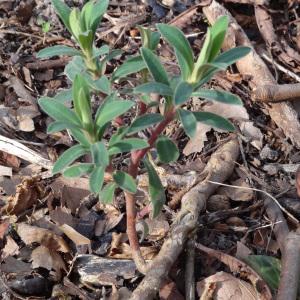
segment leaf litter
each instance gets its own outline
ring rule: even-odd
[[[42,168],[32,167],[23,157],[0,151],[0,165],[10,169],[0,169],[0,190],[1,220],[0,224],[1,270],[9,281],[12,289],[21,295],[39,295],[47,297],[60,295],[78,297],[82,299],[97,299],[103,286],[111,296],[128,299],[140,278],[131,259],[131,252],[126,234],[124,200],[119,192],[112,205],[103,205],[89,199],[88,182],[85,178],[68,180],[61,177],[35,177],[34,173],[41,173]],[[22,142],[37,154],[55,160],[58,154],[72,143],[68,134],[45,136],[45,124],[50,121],[42,116],[35,100],[42,95],[53,95],[57,89],[69,87],[69,82],[62,77],[64,62],[60,60],[61,66],[51,68],[45,72],[36,70],[32,66],[38,62],[33,55],[46,44],[69,43],[55,14],[47,1],[40,2],[34,7],[30,1],[19,4],[6,1],[0,4],[0,12],[5,18],[5,28],[0,30],[1,63],[0,90],[0,134]],[[231,212],[229,216],[219,223],[200,226],[198,240],[209,248],[222,250],[227,262],[232,268],[231,274],[213,259],[206,257],[207,270],[200,270],[195,279],[199,298],[210,297],[214,294],[217,299],[227,299],[231,297],[255,299],[257,291],[251,281],[258,278],[254,273],[243,274],[241,267],[245,267],[244,263],[227,257],[241,240],[255,254],[261,254],[273,269],[277,265],[269,257],[281,257],[271,221],[265,217],[265,212],[262,208],[236,216],[235,210],[247,208],[260,196],[252,191],[227,187],[218,189],[216,195],[211,196],[206,206],[209,212]],[[245,103],[245,107],[239,106],[229,107],[220,103],[204,101],[194,97],[190,103],[191,109],[217,113],[232,120],[241,134],[243,158],[236,163],[244,168],[236,168],[227,184],[239,186],[265,188],[274,195],[283,193],[284,197],[298,201],[293,173],[285,171],[287,166],[293,168],[299,163],[299,150],[274,123],[263,106],[250,101],[251,94],[246,77],[237,73],[228,73],[226,83],[217,77],[213,84],[218,87],[236,91]],[[161,21],[172,22],[173,18],[187,34],[195,49],[201,45],[206,26],[199,12],[199,6],[208,6],[211,1],[205,1],[195,7],[193,1],[148,1],[144,3],[128,1],[112,2],[108,16],[100,30],[98,38],[122,48],[128,54],[134,54],[140,42],[129,29],[133,29],[137,23],[146,22],[148,26]],[[177,163],[170,166],[160,165],[162,181],[169,198],[183,190],[187,183],[183,178],[181,183],[168,182],[167,177],[188,175],[198,160],[204,166],[210,155],[227,134],[206,125],[198,125],[195,139],[188,141],[174,123],[167,132],[184,152]],[[176,211],[166,206],[161,216],[157,219],[148,218],[147,213],[143,218],[144,224],[139,236],[142,241],[142,254],[150,261],[158,252],[171,227]],[[162,299],[183,299],[184,290],[180,284],[185,279],[179,276],[183,268],[184,257],[180,257],[174,265],[167,282],[162,285],[159,292]],[[237,20],[244,20],[251,6],[227,4]],[[148,200],[147,192],[148,184],[141,174],[140,188],[143,192],[139,204],[141,210],[147,212]],[[51,21],[56,31],[43,34],[36,21],[38,15]],[[255,20],[248,20],[248,29],[254,42],[259,41]],[[164,61],[172,63],[173,56],[167,45],[162,43],[159,50],[164,55]],[[294,27],[281,39],[288,39],[293,46],[299,30]],[[280,7],[272,4],[273,23],[283,17]],[[280,83],[291,83],[288,73],[277,70]],[[289,0],[291,14],[299,9],[299,4]],[[253,268],[270,284],[258,265],[252,262]],[[276,163],[276,172],[266,173],[265,168]],[[299,73],[299,67],[290,65],[290,71]],[[204,257],[204,253],[196,253],[197,260]],[[299,207],[294,206],[293,214],[299,213]],[[283,200],[290,208],[292,201]],[[294,26],[292,22],[281,26]],[[191,179],[191,187],[197,183]],[[33,283],[37,288],[35,292],[32,288]],[[170,71],[173,66],[166,64]],[[32,36],[22,35],[29,32]],[[79,274],[79,281],[74,279]]]

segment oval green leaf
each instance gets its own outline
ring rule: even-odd
[[[91,173],[93,169],[93,164],[89,163],[80,163],[78,164],[77,164],[67,168],[63,173],[64,176],[66,177],[73,178],[80,177],[87,174]]]
[[[176,145],[172,140],[165,136],[160,136],[156,142],[156,146],[159,160],[164,163],[169,163],[173,161],[177,161],[177,160],[179,156],[179,151]]]
[[[171,88],[167,85],[162,83],[156,82],[150,82],[148,83],[142,84],[134,88],[134,93],[142,93],[146,94],[155,93],[164,96],[172,96],[173,94],[173,92]]]
[[[153,113],[155,114],[146,114],[136,118],[130,126],[128,132],[130,134],[138,132],[156,124],[164,119],[162,115],[158,113]]]
[[[182,109],[178,109],[177,111],[181,122],[183,126],[185,133],[191,138],[193,138],[196,132],[196,128],[197,122],[195,117],[193,113],[189,111]]]
[[[158,57],[150,50],[146,48],[141,48],[141,54],[145,62],[150,73],[154,79],[156,81],[164,84],[169,85],[169,81],[168,76],[165,70]]]
[[[233,124],[228,120],[216,114],[209,112],[193,112],[194,115],[197,121],[216,128],[231,132],[235,131],[235,128]]]
[[[237,96],[231,93],[223,91],[217,90],[198,89],[196,92],[192,93],[192,96],[198,97],[211,100],[217,101],[223,103],[234,105],[241,105],[243,104],[240,98]]]
[[[49,47],[45,48],[41,50],[37,53],[37,58],[49,58],[54,56],[58,56],[62,55],[71,56],[81,55],[81,52],[73,48],[67,46],[61,45],[55,45],[57,46]]]
[[[148,159],[144,159],[144,163],[148,173],[149,181],[149,193],[152,206],[152,216],[153,218],[157,217],[160,213],[166,201],[166,198],[164,189],[160,179],[155,169]]]
[[[104,167],[108,166],[109,164],[109,157],[108,152],[104,143],[102,142],[98,142],[92,145],[91,146],[91,151],[92,157],[94,164],[99,165],[97,166],[101,165]]]
[[[147,141],[137,138],[129,138],[113,144],[108,150],[109,151],[109,155],[114,155],[120,153],[129,152],[135,150],[143,149],[149,147],[149,145]]]
[[[125,172],[121,171],[118,171],[113,174],[113,178],[114,180],[120,188],[124,190],[134,194],[137,190],[137,186],[135,181],[132,176],[131,176]]]
[[[52,174],[56,174],[60,172],[72,163],[77,159],[87,153],[88,153],[87,149],[81,145],[75,145],[67,150],[60,156],[56,162],[53,167]]]
[[[90,175],[89,181],[89,185],[91,192],[98,194],[101,190],[103,185],[104,179],[105,168],[101,166],[98,166],[97,168],[96,166]]]
[[[106,184],[99,194],[99,198],[102,203],[105,204],[112,204],[114,196],[115,191],[117,187],[116,183],[112,182],[107,184]]]
[[[193,91],[193,86],[190,84],[184,81],[181,81],[177,86],[174,92],[174,101],[175,105],[180,105],[187,101],[190,97]]]

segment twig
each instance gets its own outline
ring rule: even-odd
[[[297,232],[290,232],[286,238],[284,246],[284,250],[282,254],[282,265],[281,276],[276,300],[284,300],[288,299],[290,300],[297,299],[298,287],[300,276],[300,232],[298,228]]]
[[[290,213],[279,203],[277,199],[267,192],[260,189],[250,187],[246,187],[240,186],[230,185],[213,181],[209,180],[207,181],[210,182],[210,183],[223,186],[230,187],[238,189],[242,189],[255,191],[260,192],[272,199],[284,213],[286,213],[295,224],[299,224],[300,223],[297,218],[296,218]]]
[[[185,272],[185,299],[188,300],[195,300],[195,277],[194,273],[195,259],[195,235],[193,235],[193,236],[187,243],[186,257]]]
[[[18,157],[24,160],[41,166],[46,169],[52,169],[53,165],[53,163],[49,160],[44,158],[38,153],[18,142],[0,135],[0,151],[3,151],[9,153]]]
[[[264,85],[260,86],[256,89],[254,89],[252,93],[253,99],[258,100],[265,102],[276,102],[286,100],[299,100],[300,98],[300,83],[296,83],[298,84],[293,84],[271,85]]]
[[[299,82],[300,82],[300,76],[299,76],[293,72],[287,69],[272,59],[265,53],[260,53],[261,57],[262,57],[267,61],[273,64],[276,68],[289,76]]]
[[[26,67],[31,70],[41,70],[48,69],[59,68],[65,66],[70,60],[70,58],[66,57],[57,59],[54,60],[38,61],[26,64]]]
[[[170,232],[159,253],[152,262],[143,280],[133,293],[130,299],[135,300],[142,300],[153,299],[161,283],[167,276],[170,269],[183,249],[186,241],[190,235],[197,227],[197,220],[200,212],[204,210],[206,206],[206,201],[211,194],[213,194],[217,187],[207,181],[204,181],[199,183],[183,196],[181,209],[178,214],[171,227]],[[227,143],[221,147],[212,155],[205,168],[202,174],[209,174],[209,179],[221,182],[225,181],[232,173],[234,166],[234,161],[236,161],[239,153],[239,147],[236,139]]]

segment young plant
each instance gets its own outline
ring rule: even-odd
[[[206,38],[199,56],[195,58],[189,42],[178,28],[163,24],[157,24],[158,32],[153,32],[149,29],[139,27],[142,39],[142,45],[139,55],[130,58],[122,64],[109,76],[105,76],[105,62],[112,57],[107,46],[95,49],[94,40],[97,26],[108,5],[108,0],[88,1],[80,12],[77,8],[72,10],[59,0],[52,0],[56,11],[80,48],[79,50],[64,46],[56,46],[39,51],[38,57],[47,57],[55,55],[73,55],[73,59],[66,67],[65,72],[73,82],[71,91],[66,91],[53,98],[44,97],[39,100],[40,107],[55,121],[48,126],[48,134],[67,129],[78,143],[64,152],[54,165],[53,174],[62,173],[68,177],[89,176],[90,191],[99,195],[99,199],[104,203],[112,203],[116,188],[124,190],[126,201],[127,231],[134,258],[140,270],[143,271],[143,260],[140,254],[138,240],[135,225],[136,215],[134,194],[137,190],[136,178],[142,161],[149,176],[149,192],[151,204],[152,217],[156,217],[160,212],[166,200],[165,191],[149,154],[150,149],[155,148],[161,163],[169,163],[178,159],[179,151],[174,142],[162,133],[168,124],[176,119],[181,123],[187,135],[192,138],[195,134],[197,121],[232,132],[235,128],[230,121],[216,114],[201,111],[195,112],[183,108],[184,104],[193,96],[234,105],[242,105],[240,98],[228,92],[206,89],[202,87],[217,72],[226,68],[250,52],[249,47],[237,47],[222,53],[220,51],[228,26],[228,18],[224,16],[218,19],[214,25],[208,29]],[[179,76],[170,76],[155,53],[161,35],[173,48],[181,71]],[[140,84],[130,90],[113,90],[114,83],[121,78],[125,78],[132,73],[140,79]],[[127,169],[117,170],[111,162],[115,157],[131,151],[130,162]],[[152,100],[152,93],[159,95],[164,102],[163,113],[151,113],[149,108],[160,103]],[[137,105],[139,109],[129,125],[124,124],[121,116]],[[94,114],[91,103],[91,93],[102,97],[102,103]],[[150,136],[147,140],[137,137],[137,133],[146,129],[150,129]],[[86,154],[92,158],[90,163],[75,162]],[[103,138],[108,127],[115,129],[108,140]],[[73,108],[65,106],[64,101],[72,99]],[[133,100],[123,100],[119,95],[125,93]],[[109,175],[109,181],[105,183],[105,174]],[[112,127],[113,122],[118,125]],[[100,58],[104,54],[108,56]]]

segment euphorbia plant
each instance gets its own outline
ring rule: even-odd
[[[59,0],[52,0],[58,14],[80,49],[63,46],[56,46],[44,49],[39,52],[38,57],[48,57],[56,55],[70,55],[75,57],[66,67],[65,72],[72,82],[72,89],[60,93],[54,98],[40,98],[39,105],[55,121],[48,126],[48,134],[66,129],[78,143],[63,153],[54,165],[53,174],[62,172],[67,177],[89,176],[91,192],[98,194],[102,203],[112,203],[116,189],[120,188],[125,192],[127,220],[127,231],[134,258],[142,272],[142,260],[135,226],[136,216],[134,195],[137,191],[136,178],[142,161],[149,175],[149,192],[153,218],[159,214],[166,200],[163,186],[152,162],[148,157],[150,148],[155,148],[162,163],[169,163],[178,159],[179,155],[178,148],[172,140],[163,134],[167,125],[175,119],[181,123],[186,134],[191,138],[195,135],[197,122],[201,122],[224,130],[233,131],[234,127],[230,121],[216,114],[201,111],[195,112],[183,108],[184,104],[193,96],[234,105],[242,105],[241,99],[230,93],[201,87],[212,78],[215,73],[226,68],[250,52],[250,47],[238,47],[219,54],[228,26],[228,18],[224,16],[218,19],[214,25],[208,29],[206,38],[200,54],[195,59],[191,46],[182,32],[178,28],[163,24],[157,24],[157,33],[139,26],[143,44],[138,55],[130,58],[121,65],[110,75],[105,75],[106,62],[120,53],[118,50],[110,51],[106,44],[97,49],[93,43],[97,27],[108,5],[108,0],[88,1],[80,12],[77,8],[72,10]],[[160,35],[173,47],[181,73],[177,76],[168,74],[155,52],[160,40]],[[124,78],[134,73],[141,81],[134,89],[120,90],[113,88],[117,80]],[[113,157],[131,151],[129,166],[119,171],[112,164]],[[160,96],[163,107],[160,113],[151,113],[149,108],[160,104],[150,96],[154,93]],[[91,99],[92,93],[101,97],[101,103],[95,114],[92,110]],[[139,108],[132,112],[131,124],[124,124],[121,116],[135,106]],[[137,137],[137,133],[145,129],[150,129],[150,137],[146,139]],[[74,162],[84,155],[90,155],[91,163]],[[103,137],[109,127],[115,130],[108,140]],[[110,182],[104,182],[105,173],[109,173],[111,178]],[[65,105],[65,100],[72,100],[72,109]],[[117,126],[111,127],[112,123],[117,117]],[[125,93],[127,101],[121,98]]]

